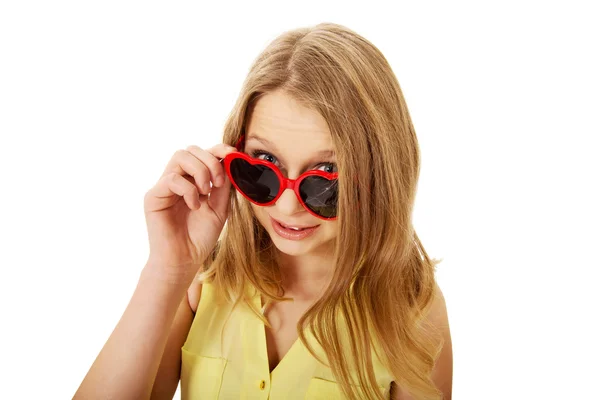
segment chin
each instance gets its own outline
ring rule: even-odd
[[[318,235],[313,236],[299,241],[295,241],[287,240],[281,237],[275,232],[269,231],[269,234],[273,243],[278,250],[283,253],[292,256],[299,256],[311,253],[318,247],[319,243]]]
[[[289,240],[282,237],[277,234],[270,225],[270,219],[269,222],[269,226],[265,227],[275,247],[281,252],[290,256],[303,256],[303,255],[320,253],[327,249],[334,244],[334,233],[330,231],[331,227],[325,226],[322,225],[314,235],[301,240]]]

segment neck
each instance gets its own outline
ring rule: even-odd
[[[279,253],[279,264],[281,275],[283,280],[282,284],[287,296],[293,297],[298,301],[312,301],[319,297],[330,281],[333,273],[333,258],[331,253],[326,255],[320,254],[309,254],[298,256],[292,256],[283,253]]]

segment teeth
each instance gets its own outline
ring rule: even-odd
[[[289,226],[285,226],[287,225],[279,224],[281,225],[285,228],[288,229],[298,231],[304,230],[306,228],[300,228]]]

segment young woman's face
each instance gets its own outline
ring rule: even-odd
[[[244,151],[252,157],[271,162],[279,168],[284,176],[294,180],[307,170],[320,170],[328,172],[337,172],[330,131],[325,120],[318,112],[304,107],[282,91],[275,91],[265,95],[257,102],[247,127]],[[251,204],[256,217],[269,234],[276,247],[283,253],[294,256],[327,249],[332,245],[335,238],[337,221],[320,219],[309,213],[298,200],[293,190],[289,189],[284,191],[275,204],[265,207]],[[283,229],[276,221],[295,228],[318,227],[313,230],[299,231]]]

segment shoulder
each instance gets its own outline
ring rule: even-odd
[[[426,316],[427,324],[427,329],[432,330],[434,334],[439,335],[443,342],[441,350],[436,360],[432,374],[432,379],[437,388],[442,392],[444,400],[450,400],[452,395],[453,357],[451,336],[446,301],[441,289],[436,282],[434,290],[434,296],[432,304]],[[407,392],[398,387],[392,381],[392,400],[409,400],[413,399]]]
[[[452,343],[451,336],[450,327],[447,310],[446,301],[441,289],[436,282],[434,290],[434,297],[432,305],[427,315],[427,319],[430,323],[430,329],[434,329],[436,333],[440,335],[443,342],[441,350],[436,360],[432,375],[433,382],[442,393],[445,400],[451,399],[452,389],[453,361]]]
[[[196,276],[187,291],[187,297],[191,311],[195,314],[200,300],[202,289],[202,281],[199,280],[197,276]]]
[[[434,295],[432,304],[426,318],[431,324],[434,328],[440,331],[449,335],[449,323],[446,302],[445,298],[441,289],[436,282],[434,289]]]

